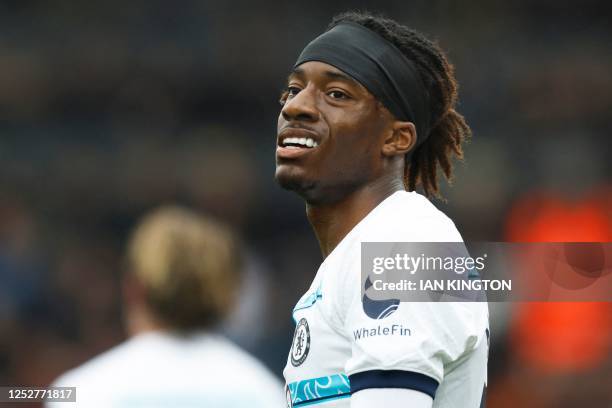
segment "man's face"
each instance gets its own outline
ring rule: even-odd
[[[283,106],[279,116],[276,157],[276,179],[283,188],[294,190],[308,202],[314,204],[335,202],[381,175],[383,158],[381,151],[385,134],[391,130],[393,117],[363,86],[335,67],[321,62],[312,61],[300,65],[289,75],[287,90],[280,99]]]

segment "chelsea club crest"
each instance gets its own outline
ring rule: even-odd
[[[291,358],[291,362],[294,367],[298,367],[304,362],[308,355],[310,346],[310,333],[308,324],[306,319],[302,318],[296,327],[290,354]]]

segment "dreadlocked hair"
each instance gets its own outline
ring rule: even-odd
[[[404,171],[404,185],[409,192],[420,186],[426,196],[440,198],[438,179],[438,168],[440,168],[448,182],[452,182],[453,170],[452,160],[454,156],[459,159],[463,158],[462,143],[471,136],[471,131],[463,116],[455,110],[458,97],[458,85],[454,75],[454,69],[439,46],[418,32],[387,18],[363,12],[352,11],[336,15],[329,26],[328,30],[342,22],[351,22],[359,24],[373,31],[396,46],[407,58],[414,62],[424,83],[431,111],[428,136],[427,140],[406,156]],[[427,135],[417,135],[421,138]]]

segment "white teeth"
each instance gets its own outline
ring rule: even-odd
[[[315,142],[312,138],[285,138],[283,142],[283,146],[286,146],[290,144],[299,145],[300,145],[311,148],[312,147],[317,147],[319,143]]]

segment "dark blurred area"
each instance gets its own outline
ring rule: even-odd
[[[290,311],[313,278],[322,259],[299,198],[278,188],[273,179],[277,101],[292,63],[306,43],[320,33],[337,12],[358,8],[382,12],[437,39],[454,64],[460,85],[460,107],[475,135],[466,149],[466,162],[457,164],[454,186],[443,189],[447,202],[434,202],[454,220],[466,240],[497,241],[612,241],[611,113],[612,109],[612,7],[609,2],[508,1],[300,2],[202,1],[18,1],[0,1],[0,385],[46,385],[61,373],[123,340],[120,281],[123,244],[137,217],[160,203],[179,202],[226,221],[241,233],[249,253],[243,296],[237,311],[223,329],[281,376],[293,330]],[[580,340],[554,335],[568,329],[567,323],[547,326],[555,317],[525,322],[515,305],[491,305],[492,343],[489,378],[490,407],[551,407],[612,406],[609,382],[612,377],[610,304],[583,307],[593,324],[581,326]],[[552,351],[563,364],[555,365],[533,356]],[[577,352],[596,347],[597,355],[574,362]],[[539,336],[522,335],[532,324],[547,332]],[[550,348],[555,341],[568,347]]]

